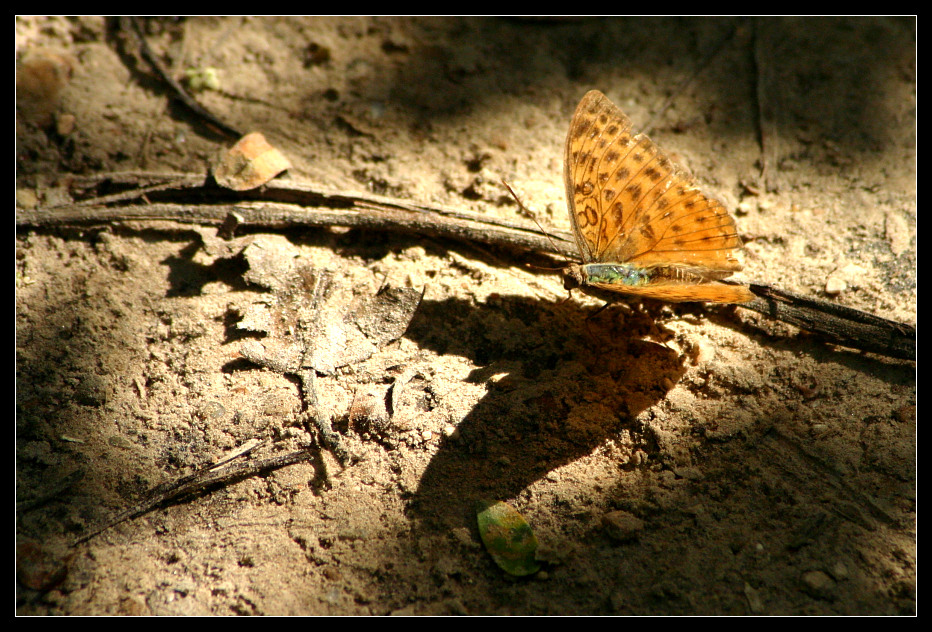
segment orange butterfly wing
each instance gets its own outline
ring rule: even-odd
[[[697,300],[724,302],[744,302],[753,298],[745,287],[712,283],[742,268],[736,254],[742,245],[733,220],[721,203],[703,194],[692,177],[676,165],[644,134],[632,134],[630,119],[600,92],[593,90],[586,94],[575,111],[565,145],[564,175],[570,216],[583,262],[606,262],[629,263],[646,269],[660,267],[683,268],[700,277],[703,285],[690,285],[675,281],[658,280],[654,287],[611,287],[607,289],[674,301]]]

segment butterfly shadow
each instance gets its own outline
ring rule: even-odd
[[[481,310],[463,300],[424,301],[406,336],[440,353],[462,355],[481,367],[471,372],[465,382],[485,386],[485,393],[457,423],[454,435],[444,439],[422,476],[411,503],[411,516],[418,524],[460,527],[474,523],[473,504],[477,499],[511,499],[555,469],[586,456],[622,432],[634,446],[650,449],[650,437],[642,433],[636,419],[644,410],[660,401],[685,372],[681,359],[670,348],[644,338],[657,329],[652,318],[641,312],[610,308],[587,322],[587,313],[573,305],[500,295]]]

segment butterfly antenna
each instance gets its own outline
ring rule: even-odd
[[[546,237],[553,247],[555,252],[559,253],[561,251],[557,246],[549,234],[541,225],[536,218],[536,215],[532,212],[524,205],[508,182],[503,179],[500,181],[508,190],[518,205],[525,215],[530,217],[533,220],[540,230]]]

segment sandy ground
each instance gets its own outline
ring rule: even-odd
[[[114,513],[142,500],[153,486],[183,476],[258,436],[277,440],[264,457],[311,445],[315,436],[301,423],[302,395],[296,379],[242,360],[239,318],[269,292],[244,280],[244,264],[208,253],[201,230],[155,222],[72,229],[18,229],[16,240],[18,614],[914,614],[916,607],[916,365],[837,347],[739,308],[680,305],[653,312],[618,305],[587,319],[600,304],[579,294],[566,303],[558,274],[526,266],[525,255],[451,241],[364,231],[312,230],[253,235],[263,247],[331,274],[346,297],[372,295],[385,280],[426,292],[406,334],[365,360],[318,379],[320,405],[358,461],[344,467],[330,454],[154,510],[71,550],[69,543]],[[343,190],[367,191],[527,222],[498,181],[508,179],[544,225],[568,231],[562,177],[563,143],[574,106],[588,89],[599,88],[733,210],[747,247],[743,277],[916,324],[916,46],[914,19],[711,19],[200,18],[149,21],[147,40],[179,76],[189,67],[216,67],[221,88],[197,95],[205,106],[242,130],[262,132],[292,160],[291,178]],[[31,69],[18,75],[17,200],[22,207],[48,204],[67,175],[138,170],[199,173],[224,143],[170,100],[143,63],[123,53],[109,20],[20,17],[16,22],[17,58]],[[544,571],[515,580],[497,568],[479,541],[473,505],[477,498],[504,499],[521,511],[537,532]],[[393,396],[392,415],[360,413]]]

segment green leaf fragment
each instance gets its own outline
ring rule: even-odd
[[[185,69],[185,80],[189,89],[193,92],[200,92],[210,90],[219,90],[221,86],[218,70],[212,67],[198,67]]]
[[[535,556],[538,544],[532,529],[522,515],[508,504],[497,501],[479,501],[477,509],[477,517],[480,536],[486,548],[498,566],[511,575],[524,576],[535,573],[541,568]]]

